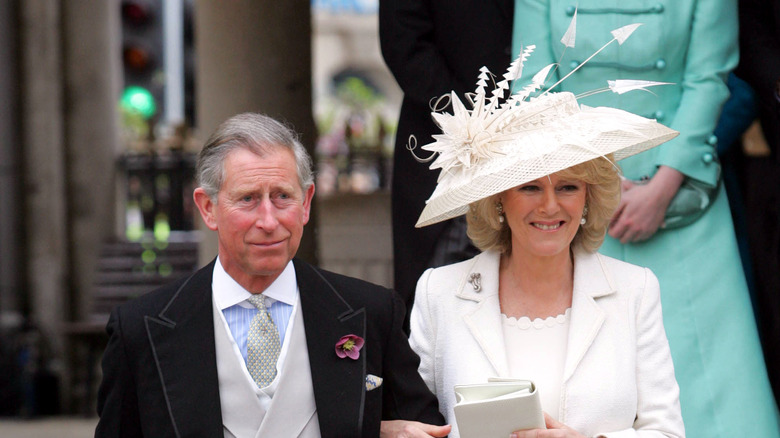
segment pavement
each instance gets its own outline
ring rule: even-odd
[[[25,420],[9,418],[0,418],[0,437],[5,438],[49,438],[53,437],[62,438],[84,438],[93,437],[96,424],[98,418],[62,417],[53,417],[51,418]]]

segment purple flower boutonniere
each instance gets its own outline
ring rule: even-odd
[[[340,358],[350,357],[350,359],[357,360],[359,357],[359,353],[364,344],[364,339],[354,334],[350,334],[340,338],[340,339],[335,346],[336,355]]]

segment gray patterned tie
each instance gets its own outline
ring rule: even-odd
[[[251,321],[247,341],[247,367],[251,376],[260,388],[270,385],[276,375],[276,367],[281,348],[279,333],[264,302],[264,294],[252,294],[248,301],[260,311]]]

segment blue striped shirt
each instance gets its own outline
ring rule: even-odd
[[[250,322],[258,314],[259,310],[246,300],[251,295],[226,273],[218,258],[214,271],[213,283],[212,285],[216,303],[222,311],[232,336],[240,351],[245,363],[247,359],[247,340]],[[280,275],[263,293],[266,297],[265,303],[279,332],[280,340],[283,352],[279,359],[279,363],[283,362],[285,336],[289,331],[290,320],[298,295],[297,285],[294,267],[291,261]]]

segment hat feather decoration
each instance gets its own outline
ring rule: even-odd
[[[605,107],[593,108],[580,105],[572,93],[550,91],[613,42],[621,45],[640,25],[633,24],[611,31],[613,38],[560,80],[534,97],[534,93],[543,87],[551,72],[558,64],[549,64],[534,75],[529,84],[512,94],[511,84],[522,77],[524,63],[533,52],[536,46],[528,45],[509,66],[501,81],[494,84],[493,90],[487,90],[494,76],[485,66],[480,69],[474,93],[465,96],[469,109],[454,91],[448,97],[452,113],[433,111],[432,116],[442,133],[433,135],[434,142],[421,147],[433,154],[426,161],[433,160],[429,169],[440,169],[437,185],[415,226],[420,227],[439,222],[466,213],[470,203],[589,160],[613,154],[615,159],[619,160],[656,146],[677,136],[677,132],[651,120],[618,109]],[[667,83],[647,81],[614,80],[606,87],[586,94],[609,91],[621,94]],[[567,47],[574,47],[576,36],[576,10],[571,25],[560,42]],[[410,152],[416,147],[412,136]]]

